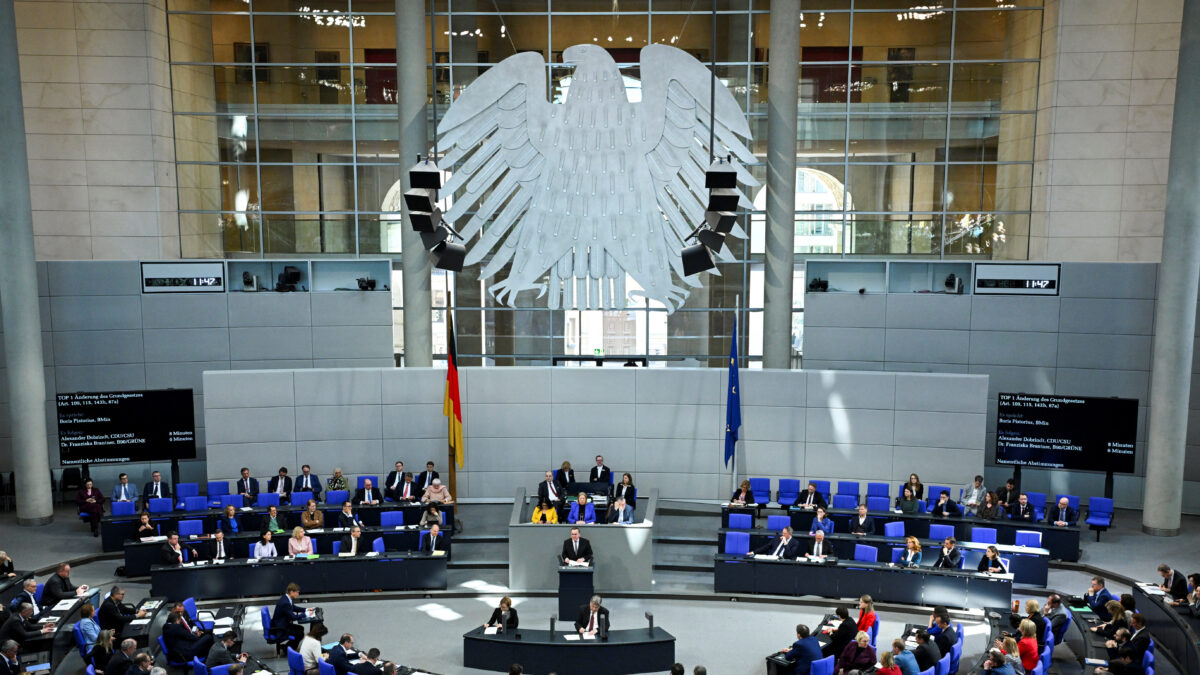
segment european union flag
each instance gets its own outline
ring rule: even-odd
[[[737,321],[735,312],[729,367],[727,401],[727,421],[725,433],[725,448],[724,455],[726,467],[734,456],[735,448],[738,437],[738,431],[741,425],[739,380],[738,374]]]

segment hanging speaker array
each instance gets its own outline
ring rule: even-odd
[[[688,276],[717,267],[712,254],[721,250],[736,221],[735,213],[739,199],[736,170],[727,157],[717,159],[705,172],[705,186],[709,191],[704,223],[697,227],[684,242],[695,239],[698,243],[683,248],[681,252],[684,274]]]
[[[410,188],[404,195],[405,204],[409,210],[410,224],[414,231],[420,234],[423,245],[432,255],[435,268],[457,272],[461,271],[466,253],[463,237],[455,230],[450,222],[443,219],[443,214],[437,203],[437,193],[442,187],[442,173],[431,159],[418,156],[418,162],[409,170]],[[455,242],[452,237],[460,241]]]

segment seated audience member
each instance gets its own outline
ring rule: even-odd
[[[1028,619],[1021,619],[1018,629],[1021,638],[1017,643],[1018,651],[1023,668],[1028,672],[1033,670],[1038,664],[1040,652],[1036,638],[1037,627],[1034,622]]]
[[[434,462],[431,460],[426,462],[426,470],[420,473],[416,480],[419,489],[423,490],[433,484],[433,481],[440,478],[440,474],[436,471]]]
[[[327,489],[332,491],[347,490],[347,482],[342,473],[342,468],[335,468],[332,476],[326,481]]]
[[[90,587],[86,584],[77,586],[70,580],[71,565],[65,562],[57,565],[55,574],[48,578],[44,584],[42,602],[45,606],[50,607],[65,599],[73,599],[85,596]]]
[[[756,501],[753,494],[748,480],[743,480],[738,489],[735,490],[730,500],[731,505],[756,505]]]
[[[362,528],[356,525],[351,527],[349,533],[342,536],[339,555],[348,556],[361,556],[370,551],[366,541],[362,537]]]
[[[854,640],[846,646],[837,661],[834,672],[837,675],[848,675],[852,672],[856,673],[869,671],[876,665],[876,655],[875,650],[870,644],[870,637],[867,632],[859,631]]]
[[[422,492],[418,489],[411,472],[405,472],[402,485],[398,488],[396,501],[402,503],[414,503],[420,500]]]
[[[596,518],[594,505],[590,503],[586,493],[580,492],[575,503],[571,506],[567,521],[575,524],[596,523]]]
[[[240,523],[234,505],[227,505],[222,515],[218,520],[218,529],[225,531],[226,535],[233,535],[239,533],[240,529]]]
[[[937,605],[933,609],[928,621],[927,630],[931,637],[935,637],[942,630],[938,621],[938,616],[949,618],[949,614],[948,610],[945,606]]]
[[[810,526],[810,535],[814,535],[817,530],[824,531],[826,535],[830,535],[834,533],[834,523],[827,515],[825,507],[817,507],[815,515]]]
[[[913,492],[912,488],[906,485],[903,489],[901,497],[898,500],[897,506],[903,514],[915,514],[920,512],[920,501]]]
[[[879,668],[875,671],[876,675],[903,675],[902,672],[895,662],[892,652],[883,652],[879,657]]]
[[[258,560],[265,558],[275,558],[278,554],[275,546],[272,540],[272,532],[269,530],[264,530],[260,536],[260,540],[254,544],[251,555],[251,559]]]
[[[319,664],[322,654],[322,638],[328,634],[328,630],[322,622],[313,622],[309,630],[300,643],[299,650],[304,662],[304,675],[319,675]]]
[[[505,631],[518,629],[519,624],[519,620],[517,612],[512,606],[512,601],[510,597],[504,595],[501,599],[497,608],[495,608],[485,627],[502,626]]]
[[[293,556],[298,555],[310,555],[314,553],[312,542],[311,538],[306,535],[304,528],[298,526],[293,529],[291,538],[288,541],[288,554]]]
[[[826,558],[834,555],[831,545],[825,541],[825,534],[823,530],[817,530],[814,534],[807,551],[806,558],[820,561]]]
[[[259,531],[265,530],[274,532],[283,530],[283,524],[285,521],[279,516],[277,507],[274,505],[269,505],[266,513],[261,518],[259,524]]]
[[[103,669],[104,675],[125,675],[130,672],[133,665],[133,661],[137,646],[136,640],[130,639],[125,639],[120,642],[115,652]]]
[[[1130,593],[1122,593],[1119,597],[1119,601],[1122,606],[1127,621],[1131,620],[1133,615],[1137,611],[1136,606],[1136,601]]]
[[[257,479],[250,476],[250,471],[246,466],[240,469],[240,477],[236,485],[239,495],[243,497],[243,506],[253,506],[259,493],[259,483]]]
[[[807,486],[806,490],[800,493],[795,505],[797,507],[810,510],[820,508],[826,508],[827,504],[823,495],[818,491],[815,483],[810,481]]]
[[[162,480],[161,473],[155,470],[152,474],[152,480],[145,484],[143,491],[143,508],[148,509],[150,499],[155,498],[171,498],[172,494],[169,484]]]
[[[35,610],[35,615],[39,612],[40,608],[36,596],[37,584],[36,579],[29,577],[22,582],[22,590],[16,595],[11,600],[8,608],[11,613],[16,613],[19,605],[23,602],[27,602],[33,606]]]
[[[377,648],[370,648],[364,653],[359,653],[360,661],[353,665],[351,672],[357,675],[381,675],[380,663],[379,662],[380,650]]]
[[[799,623],[796,627],[796,641],[783,651],[782,657],[792,663],[792,672],[798,675],[808,675],[811,670],[812,663],[822,658],[822,652],[820,644],[816,637],[811,635],[808,626]]]
[[[1017,502],[1010,506],[1010,518],[1013,520],[1032,522],[1036,520],[1036,512],[1034,506],[1028,503],[1028,498],[1025,493],[1021,493]]]
[[[135,485],[130,482],[127,473],[120,473],[118,482],[114,487],[111,493],[113,501],[128,502],[137,502],[139,497],[139,492]]]
[[[933,641],[927,630],[922,629],[917,631],[916,636],[917,647],[913,651],[919,670],[923,671],[934,667],[941,656],[940,650]]]
[[[856,627],[858,631],[870,631],[877,621],[877,615],[874,609],[873,598],[869,595],[861,595],[858,602],[859,612]]]
[[[1010,666],[1014,674],[1026,675],[1024,668],[1021,661],[1017,640],[1012,636],[1008,636],[1001,639],[996,639],[994,649],[1000,649],[1005,662]]]
[[[1159,585],[1160,590],[1164,591],[1172,597],[1176,604],[1187,599],[1188,593],[1187,581],[1183,575],[1176,571],[1166,564],[1160,564],[1157,569],[1158,573],[1163,579],[1163,583]]]
[[[1136,613],[1131,619],[1131,629],[1118,631],[1117,638],[1105,642],[1108,651],[1109,661],[1107,668],[1097,668],[1095,672],[1100,675],[1107,673],[1113,673],[1117,675],[1139,675],[1144,672],[1142,666],[1144,655],[1149,647],[1151,636],[1146,628],[1144,616]]]
[[[454,501],[447,487],[443,485],[440,479],[435,477],[430,485],[425,487],[421,500],[424,503],[437,503],[448,504]]]
[[[10,639],[23,646],[27,641],[38,639],[56,630],[54,622],[39,624],[32,619],[34,609],[32,605],[23,602],[18,606],[18,610],[10,615],[0,628],[0,644]]]
[[[225,540],[224,530],[216,529],[207,544],[207,558],[214,561],[223,560],[229,560],[235,557],[233,553],[232,548]]]
[[[353,668],[352,661],[356,659],[358,654],[354,647],[354,638],[352,634],[346,633],[341,636],[337,645],[330,649],[327,662],[334,667],[336,675],[347,675]]]
[[[383,487],[385,499],[393,501],[400,501],[400,489],[404,481],[404,462],[397,460],[394,465],[394,470],[388,473],[383,483]]]
[[[950,623],[948,615],[943,614],[935,616],[935,621],[939,628],[939,633],[935,636],[934,641],[942,654],[949,653],[951,649],[957,642],[959,638],[954,628]]]
[[[1059,527],[1071,526],[1075,525],[1077,518],[1076,510],[1069,506],[1069,500],[1065,497],[1061,497],[1058,501],[1056,505],[1047,510],[1046,522]]]
[[[871,535],[875,534],[875,525],[872,517],[868,515],[866,504],[859,504],[857,508],[857,515],[851,519],[850,528],[851,533],[857,535]]]
[[[992,648],[988,653],[987,661],[985,661],[984,672],[987,675],[1016,675],[1008,658],[1000,649]]]
[[[374,487],[371,479],[364,479],[362,488],[357,489],[354,495],[353,502],[360,505],[379,505],[382,501],[382,495],[378,488]]]
[[[989,492],[985,496],[984,504],[980,508],[978,512],[979,517],[988,520],[999,520],[1005,518],[1007,514],[1004,507],[998,503],[998,499],[995,492]]]
[[[835,614],[839,620],[837,627],[830,636],[830,642],[821,648],[823,657],[832,656],[836,657],[840,656],[845,647],[852,642],[859,631],[855,623],[849,619],[849,611],[844,607],[840,606],[835,609]]]
[[[981,558],[976,570],[980,572],[997,573],[1007,573],[1008,569],[1001,558],[996,545],[989,545]]]
[[[581,635],[596,635],[606,632],[610,625],[609,609],[602,607],[602,597],[594,594],[587,605],[580,606],[576,621],[574,625],[577,632]]]
[[[310,465],[304,464],[301,469],[302,473],[294,480],[294,490],[297,492],[312,492],[314,498],[318,499],[322,490],[321,482],[319,478],[311,473]]]
[[[93,667],[98,675],[103,675],[104,668],[116,652],[116,647],[114,644],[114,630],[103,629],[99,632],[94,644],[88,652],[88,657],[86,663],[90,663]]]
[[[268,493],[278,494],[281,503],[285,503],[289,500],[292,489],[293,481],[288,475],[288,468],[285,466],[279,468],[277,475],[268,480]]]
[[[553,472],[547,470],[545,473],[544,481],[538,484],[538,496],[539,502],[547,502],[556,507],[562,505],[565,499],[566,493],[565,487],[554,478]]]
[[[348,528],[354,526],[363,526],[362,522],[358,515],[353,512],[351,501],[345,501],[342,505],[342,509],[338,516],[338,528]]]
[[[1184,603],[1193,617],[1200,617],[1200,573],[1193,573],[1188,575],[1189,585],[1190,591]]]
[[[959,569],[961,565],[962,559],[961,551],[956,548],[956,540],[952,537],[946,537],[944,541],[938,557],[933,566],[936,569]]]
[[[633,514],[633,510],[628,505],[623,497],[615,499],[607,521],[611,524],[628,525],[634,523]]]
[[[1026,616],[1022,617],[1017,614],[1020,601],[1014,600],[1012,608],[1013,613],[1010,617],[1010,625],[1020,629],[1021,621],[1028,620],[1034,627],[1034,634],[1037,644],[1037,654],[1041,653],[1045,646],[1045,638],[1046,620],[1042,614],[1040,604],[1036,599],[1026,599],[1025,605]]]
[[[916,473],[911,473],[909,479],[902,487],[907,487],[911,489],[914,497],[919,500],[924,499],[924,487]]]
[[[923,555],[922,547],[919,540],[913,536],[907,536],[905,539],[905,549],[900,561],[900,565],[907,567],[915,567],[920,566]]]
[[[149,513],[143,511],[139,515],[139,519],[135,529],[134,536],[135,539],[158,536],[159,531],[158,527],[151,522]]]
[[[94,606],[89,602],[84,602],[80,609],[80,618],[77,623],[84,638],[85,643],[89,648],[95,645],[101,631],[101,627],[95,617],[96,611]]]
[[[1061,597],[1059,594],[1051,592],[1047,597],[1046,602],[1043,608],[1043,616],[1050,626],[1052,630],[1056,630],[1068,620],[1069,613],[1063,605]]]
[[[959,506],[952,501],[947,490],[942,490],[939,494],[938,502],[934,506],[932,510],[933,515],[939,517],[950,517],[959,515]]]
[[[555,478],[559,484],[569,488],[571,484],[575,483],[575,474],[569,461],[563,461],[559,469],[555,473]]]
[[[624,497],[630,508],[636,509],[636,489],[633,483],[631,474],[627,472],[622,475],[621,481],[614,487],[614,498]]]
[[[167,535],[167,540],[162,546],[160,552],[160,563],[164,565],[180,565],[184,562],[195,559],[194,551],[190,549],[186,550],[180,543],[180,539],[177,532],[172,531]]]
[[[784,527],[780,532],[778,537],[759,547],[753,552],[756,554],[773,555],[782,559],[793,559],[797,558],[799,554],[800,544],[793,536],[793,531],[791,527]]]
[[[895,665],[900,671],[902,675],[919,675],[920,671],[914,653],[906,649],[905,640],[897,638],[892,641],[892,655]]]
[[[316,529],[322,529],[324,526],[324,515],[318,508],[318,503],[313,499],[306,501],[305,510],[300,514],[301,522],[301,526],[307,530]]]
[[[433,523],[426,534],[422,550],[429,553],[440,552],[444,552],[447,556],[450,553],[451,545],[449,538],[441,534],[439,524]]]
[[[1100,577],[1092,577],[1088,591],[1083,596],[1091,610],[1103,621],[1107,621],[1112,618],[1105,606],[1109,601],[1117,599],[1105,588],[1105,580]]]
[[[105,498],[99,489],[95,487],[92,479],[86,479],[77,494],[76,501],[79,513],[87,515],[93,537],[99,537],[99,523],[104,514],[104,508]]]
[[[570,535],[568,539],[564,541],[561,556],[565,564],[572,561],[592,563],[593,555],[589,540],[580,536],[580,531],[578,527],[573,527],[570,531]]]
[[[229,629],[223,633],[218,641],[211,647],[205,660],[205,665],[210,669],[224,665],[230,665],[236,663],[243,663],[249,658],[247,653],[236,653],[232,651],[232,647],[237,641],[237,633]]]
[[[1005,486],[996,490],[997,500],[998,504],[1008,510],[1012,505],[1016,503],[1019,495],[1014,478],[1010,478],[1005,481]]]
[[[1118,629],[1129,629],[1129,623],[1125,615],[1124,610],[1119,601],[1114,599],[1107,602],[1104,607],[1111,617],[1109,621],[1091,627],[1090,630],[1099,635],[1108,639],[1114,638]]]
[[[135,612],[133,608],[123,603],[125,595],[125,589],[120,586],[113,586],[110,590],[109,596],[102,602],[96,618],[102,630],[110,630],[119,636],[126,626],[135,619],[144,618],[148,613],[144,610],[139,610]]]
[[[558,524],[558,518],[557,510],[547,501],[541,500],[533,511],[531,522],[538,524]]]
[[[979,508],[983,505],[985,496],[988,492],[983,483],[983,476],[976,475],[972,483],[965,486],[962,491],[960,504],[963,508],[965,515],[974,516],[978,514]]]
[[[167,653],[172,661],[190,662],[196,656],[203,658],[209,653],[215,638],[210,634],[199,636],[195,635],[183,625],[179,614],[172,613],[168,616],[167,621],[163,628],[162,636],[166,645]]]
[[[419,524],[420,529],[427,529],[434,524],[442,525],[444,520],[444,516],[435,503],[430,503],[423,512]]]

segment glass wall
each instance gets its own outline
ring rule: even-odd
[[[800,26],[800,103],[798,108],[795,318],[792,344],[801,344],[803,260],[816,256],[1026,257],[1041,26],[1041,0],[948,0],[926,3],[891,0],[805,0]],[[395,255],[400,250],[396,180],[411,161],[397,157],[394,0],[168,0],[181,222],[187,256]],[[610,51],[624,77],[628,95],[640,96],[639,48],[651,43],[673,44],[709,64],[743,109],[755,139],[748,145],[760,160],[746,168],[764,184],[770,1],[718,0],[715,4],[690,0],[435,0],[426,84],[439,116],[487,68],[519,52],[537,52],[546,63],[546,96],[561,103],[572,74],[561,53],[574,44],[596,44]],[[747,190],[754,208],[738,214],[747,239],[729,238],[730,259],[717,265],[720,275],[701,274],[683,307],[673,313],[637,294],[637,283],[627,276],[628,306],[620,311],[551,308],[546,298],[523,292],[513,308],[496,302],[490,290],[508,271],[481,280],[488,258],[456,275],[435,273],[435,352],[444,350],[443,312],[452,296],[461,355],[467,364],[545,364],[557,356],[647,356],[653,364],[721,365],[727,357],[735,305],[743,308],[739,323],[740,348],[752,367],[761,356],[763,188]],[[431,139],[436,122],[430,105]]]

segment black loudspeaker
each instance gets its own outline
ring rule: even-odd
[[[706,211],[726,212],[737,211],[739,199],[739,194],[737,190],[732,188],[718,188],[710,190],[710,194]]]
[[[429,212],[434,211],[436,199],[436,194],[434,190],[426,188],[413,188],[404,193],[405,204],[410,211],[421,212]]]
[[[442,213],[440,209],[435,206],[432,211],[425,212],[419,211],[410,211],[410,218],[413,229],[418,232],[425,233],[433,232],[441,227]]]
[[[438,245],[449,237],[449,229],[443,225],[439,225],[438,227],[429,231],[420,231],[421,240],[426,250],[432,250]]]
[[[706,226],[710,229],[723,234],[728,234],[732,229],[736,220],[735,214],[730,211],[707,211],[705,215]]]
[[[720,251],[724,244],[725,238],[724,234],[707,229],[701,229],[697,234],[697,239],[706,247],[715,253]]]
[[[444,241],[433,248],[432,252],[434,259],[434,268],[457,272],[461,271],[466,254],[466,250],[464,245],[448,241]]]
[[[685,277],[704,271],[714,269],[716,265],[709,250],[702,244],[697,244],[683,248],[681,254]]]
[[[705,187],[710,189],[717,188],[736,188],[737,176],[736,171],[730,163],[715,162],[706,170]]]
[[[409,170],[410,184],[412,188],[417,188],[437,190],[442,188],[441,173],[435,163],[431,161],[420,161]]]

